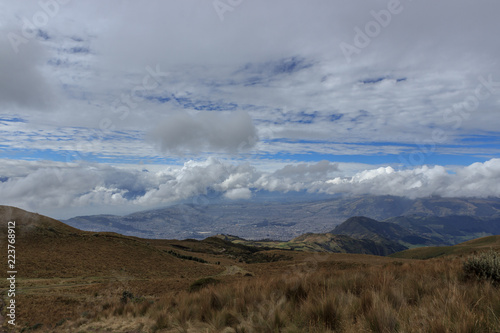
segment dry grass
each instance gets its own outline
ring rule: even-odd
[[[183,292],[171,297],[162,297],[153,302],[146,300],[124,303],[117,300],[111,301],[97,311],[98,315],[79,322],[67,322],[60,330],[77,331],[82,328],[103,327],[107,324],[123,322],[128,323],[127,330],[120,330],[114,325],[113,332],[246,332],[449,332],[498,332],[500,328],[500,290],[488,281],[472,281],[462,278],[461,260],[440,259],[431,261],[338,270],[320,268],[316,271],[292,276],[263,277],[242,279],[226,284],[210,285],[195,293]]]

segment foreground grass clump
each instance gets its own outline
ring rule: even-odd
[[[207,278],[202,278],[197,280],[190,285],[189,290],[190,292],[194,292],[199,291],[199,290],[208,286],[218,284],[220,281],[216,279],[209,277]]]
[[[427,261],[369,267],[354,267],[336,270],[319,267],[313,271],[292,270],[280,276],[248,278],[222,284],[209,284],[196,291],[186,291],[175,296],[159,298],[154,304],[127,303],[125,311],[118,312],[114,309],[125,305],[118,301],[107,309],[103,309],[93,323],[138,318],[148,319],[141,330],[145,332],[270,332],[478,332],[498,332],[500,328],[500,289],[489,280],[462,279],[462,260],[439,259]]]
[[[500,283],[500,254],[494,251],[493,249],[488,252],[482,253],[478,255],[472,256],[465,262],[463,268],[464,272],[467,277],[475,277],[479,279],[483,279],[490,280],[497,284]]]

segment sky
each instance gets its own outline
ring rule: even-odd
[[[0,202],[59,218],[102,213],[123,214],[139,210],[215,197],[229,200],[253,200],[261,193],[301,193],[335,195],[400,195],[414,198],[433,195],[479,197],[500,196],[500,74],[498,41],[500,2],[492,0],[474,2],[459,0],[384,0],[380,1],[286,0],[84,1],[42,0],[38,1],[5,1],[0,3]]]

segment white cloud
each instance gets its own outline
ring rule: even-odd
[[[237,189],[232,189],[228,191],[224,194],[225,197],[232,200],[249,199],[252,197],[252,192],[250,189],[246,188],[235,188]]]
[[[390,167],[359,171],[351,176],[332,177],[331,172],[344,173],[336,168],[336,164],[326,163],[288,165],[275,172],[263,172],[247,164],[237,165],[212,158],[202,161],[188,161],[181,167],[170,167],[154,172],[147,172],[126,168],[114,167],[97,164],[71,164],[52,162],[35,162],[4,160],[0,169],[0,202],[40,212],[46,211],[63,213],[77,207],[87,210],[87,214],[98,213],[102,206],[108,206],[108,210],[114,207],[118,212],[122,209],[136,210],[173,203],[213,192],[218,193],[229,199],[250,199],[254,193],[260,190],[286,192],[293,191],[304,191],[334,194],[340,193],[351,194],[394,195],[412,197],[425,197],[430,195],[476,197],[500,196],[500,187],[496,186],[500,181],[500,159],[493,159],[483,163],[477,163],[464,167],[455,167],[450,169],[440,166],[426,166],[403,170],[395,170]],[[283,170],[293,170],[292,177],[289,172],[283,177]],[[310,170],[321,170],[321,173],[311,173]]]

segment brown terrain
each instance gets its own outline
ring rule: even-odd
[[[84,232],[47,217],[6,206],[0,206],[0,247],[2,251],[2,268],[6,273],[7,221],[16,221],[16,325],[14,329],[6,322],[4,302],[2,312],[2,328],[7,331],[44,332],[500,332],[500,289],[494,282],[466,278],[462,272],[462,265],[468,254],[484,249],[499,249],[498,237],[480,243],[476,249],[473,242],[465,245],[457,252],[451,250],[438,258],[420,260],[415,253],[397,258],[366,255],[322,253],[258,249],[212,237],[202,241],[190,240],[149,240],[108,233]],[[6,283],[2,278],[2,302],[8,301]]]

